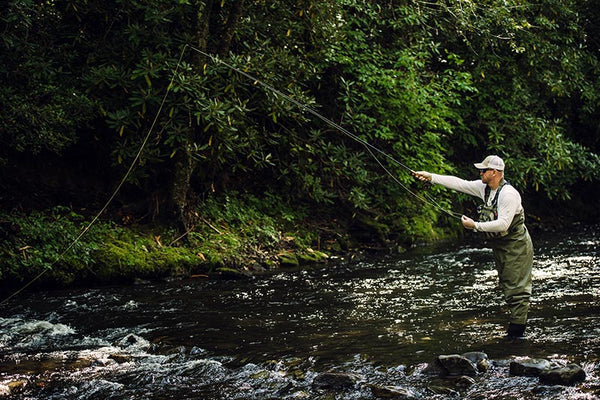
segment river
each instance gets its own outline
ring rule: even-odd
[[[10,398],[19,399],[315,399],[374,399],[370,385],[388,385],[410,389],[417,399],[600,399],[600,227],[577,226],[562,231],[535,234],[534,292],[526,341],[504,342],[506,314],[490,251],[472,241],[419,247],[401,255],[360,255],[331,261],[328,265],[274,273],[243,280],[190,279],[139,283],[135,285],[32,292],[19,295],[0,307],[0,397],[11,388]],[[438,355],[470,352],[486,352],[492,364],[489,371],[475,376],[471,386],[455,388],[451,394],[433,394],[431,388],[439,379],[424,373],[425,367]],[[578,363],[587,373],[586,381],[572,386],[544,386],[535,378],[509,376],[508,362],[525,356],[545,358],[559,364]],[[314,378],[326,371],[351,373],[358,379],[352,387],[333,391],[313,387]]]

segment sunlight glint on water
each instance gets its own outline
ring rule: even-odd
[[[491,371],[476,378],[476,384],[459,392],[463,399],[593,399],[599,391],[600,306],[600,268],[598,256],[598,228],[547,238],[535,237],[534,293],[527,341],[509,346],[499,340],[507,320],[490,250],[463,244],[439,249],[422,247],[400,257],[372,256],[327,267],[282,273],[243,281],[188,280],[123,287],[114,287],[33,293],[7,304],[0,311],[0,396],[9,383],[16,386],[12,399],[111,399],[152,398],[203,399],[326,398],[328,394],[314,389],[310,384],[317,374],[331,369],[359,374],[362,380],[352,389],[335,395],[341,399],[373,399],[367,383],[408,387],[426,399],[433,379],[421,373],[435,355],[484,350],[495,363]],[[533,378],[508,377],[508,363],[515,356],[543,357],[560,362],[578,362],[589,375],[585,383],[575,387],[543,387]]]

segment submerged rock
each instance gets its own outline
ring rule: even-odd
[[[119,354],[115,353],[116,354],[110,354],[108,357],[109,359],[114,360],[117,364],[121,364],[132,361],[132,356],[123,354]]]
[[[456,387],[465,388],[469,387],[475,384],[477,382],[472,377],[463,375],[458,377],[454,379],[454,383]]]
[[[114,343],[114,345],[123,348],[130,348],[130,347],[142,349],[147,349],[152,345],[148,341],[141,337],[137,335],[133,334],[128,334],[120,340]]]
[[[251,375],[251,378],[257,380],[261,380],[269,378],[271,374],[269,371],[265,370],[261,370]]]
[[[578,382],[583,382],[586,378],[586,372],[578,365],[574,364],[570,364],[564,367],[559,367],[543,371],[540,372],[539,377],[541,383],[552,385],[572,385]]]
[[[445,395],[453,396],[458,395],[458,392],[455,390],[445,386],[432,385],[427,387],[428,390],[434,394]]]
[[[380,398],[389,398],[401,400],[410,400],[417,399],[415,393],[408,389],[396,386],[386,386],[372,385],[370,386],[373,396]]]
[[[545,359],[535,359],[527,358],[522,360],[516,360],[511,362],[509,367],[510,375],[515,376],[520,376],[535,377],[539,376],[542,371],[551,368],[551,362]]]
[[[314,378],[312,385],[314,388],[321,389],[330,389],[335,390],[353,388],[358,381],[359,381],[361,377],[355,374],[349,373],[326,372],[320,374]]]

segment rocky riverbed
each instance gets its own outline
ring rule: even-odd
[[[506,314],[489,250],[469,244],[419,248],[401,257],[363,256],[318,266],[241,280],[192,279],[98,288],[87,288],[28,293],[0,306],[0,395],[6,398],[37,400],[79,399],[83,400],[130,399],[374,399],[379,398],[533,400],[596,399],[600,397],[600,266],[597,250],[600,243],[598,229],[580,230],[536,238],[536,255],[534,263],[534,295],[526,340],[505,341]]]

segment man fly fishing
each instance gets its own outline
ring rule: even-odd
[[[464,215],[461,218],[462,225],[467,229],[482,233],[489,239],[505,300],[510,310],[510,316],[507,334],[508,338],[524,338],[532,288],[533,245],[528,231],[524,223],[524,213],[519,192],[504,179],[505,164],[499,156],[490,155],[481,162],[473,165],[479,169],[481,180],[468,181],[453,176],[441,175],[423,171],[414,171],[413,175],[420,180],[429,182],[481,198],[484,202],[478,209],[478,222]]]
[[[507,333],[509,337],[520,337],[524,336],[531,292],[531,276],[533,253],[533,246],[528,232],[524,224],[524,213],[519,193],[503,179],[504,163],[499,156],[489,156],[482,163],[474,165],[480,169],[481,181],[467,181],[456,177],[433,174],[425,171],[414,172],[407,166],[340,126],[303,103],[239,69],[220,60],[214,59],[218,63],[222,64],[257,83],[320,119],[352,139],[364,145],[373,156],[378,161],[373,152],[379,153],[398,165],[410,171],[420,180],[440,184],[449,188],[479,197],[484,200],[484,205],[480,208],[479,223],[463,215],[461,219],[465,228],[485,233],[490,238],[502,288],[511,312],[510,322]],[[408,190],[405,186],[388,171],[381,163],[377,161],[383,168],[396,182]],[[211,55],[189,45],[196,52],[212,58]]]

